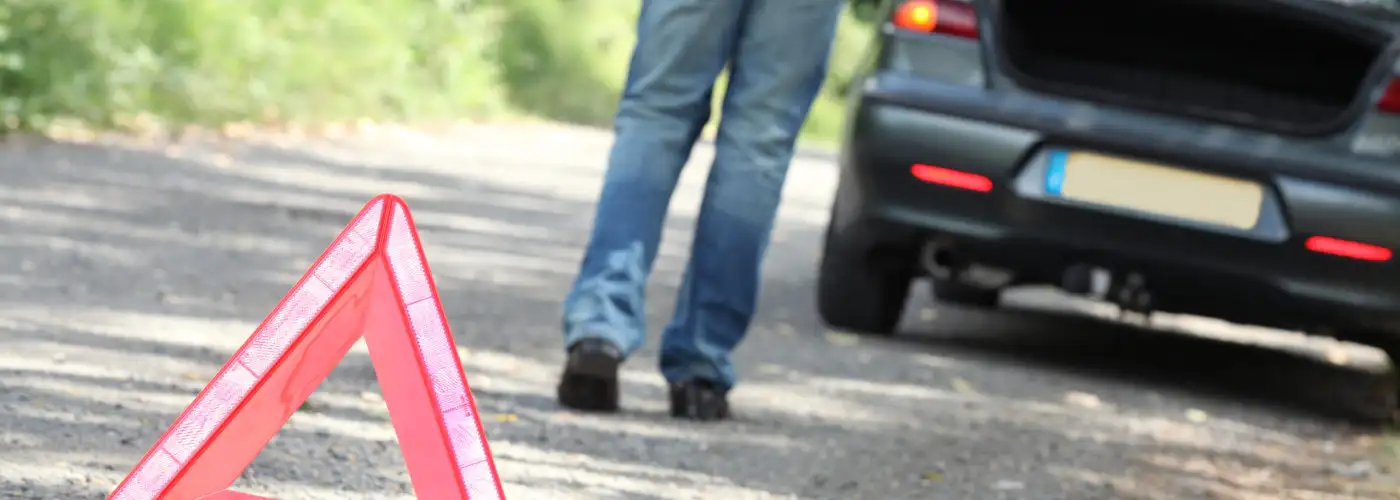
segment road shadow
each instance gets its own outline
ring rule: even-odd
[[[1379,428],[1388,424],[1371,418],[1385,393],[1396,390],[1393,373],[1383,354],[1376,349],[1293,333],[1233,325],[1224,339],[1182,324],[1179,318],[1167,314],[1165,319],[1121,318],[1108,304],[1094,304],[1047,290],[1018,290],[996,311],[937,305],[925,293],[915,299],[914,307],[933,307],[941,313],[935,322],[909,318],[904,332],[889,340],[960,355],[1031,364],[1054,371],[1121,380],[1150,389],[1184,390],[1224,402],[1267,406],[1292,414],[1319,416],[1359,428]],[[1227,326],[1221,321],[1209,326]]]
[[[1279,389],[1310,381],[1323,392],[1353,383],[1318,382],[1335,367],[1233,342],[1115,326],[1073,315],[1040,313],[984,314],[940,308],[929,320],[917,298],[903,337],[855,340],[825,331],[812,310],[813,271],[834,169],[812,164],[789,190],[765,274],[764,308],[738,358],[746,381],[734,395],[740,419],[711,427],[669,421],[652,341],[625,370],[626,412],[612,417],[561,412],[551,400],[560,361],[558,310],[587,235],[606,142],[571,132],[484,126],[447,139],[412,135],[306,140],[265,138],[149,143],[111,137],[82,142],[25,141],[6,145],[0,160],[0,444],[0,491],[21,498],[103,498],[255,327],[364,202],[382,191],[402,195],[412,209],[502,473],[513,498],[944,498],[1016,496],[987,482],[1001,477],[1053,498],[1156,498],[1186,490],[1221,498],[1289,497],[1338,490],[1326,467],[1352,456],[1349,442],[1371,431],[1320,417],[1340,405]],[[409,498],[408,483],[366,354],[357,347],[236,485],[285,498]],[[665,324],[683,263],[703,171],[695,171],[676,200],[649,297],[652,331]],[[1209,411],[1207,422],[1186,417],[1196,406]]]

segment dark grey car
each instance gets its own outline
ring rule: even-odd
[[[834,327],[880,334],[893,334],[913,278],[931,274],[939,300],[993,307],[1005,286],[1047,284],[1118,303],[1126,310],[1179,312],[1323,334],[1382,347],[1400,364],[1400,264],[1391,253],[1400,246],[1400,10],[1393,3],[1308,0],[905,0],[885,2],[876,45],[853,92],[838,191],[825,244],[818,295],[821,316]],[[1396,396],[1378,395],[1388,417]]]

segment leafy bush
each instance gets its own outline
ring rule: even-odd
[[[586,124],[602,124],[610,121],[624,80],[631,49],[635,39],[635,21],[641,2],[609,0],[498,0],[507,12],[501,25],[498,58],[504,90],[516,109],[554,119]]]
[[[98,126],[123,127],[149,119],[176,124],[239,121],[334,121],[364,118],[412,121],[488,117],[512,110],[577,123],[604,125],[611,119],[631,48],[638,1],[608,0],[0,0],[0,127],[40,129],[56,119],[78,120]],[[848,19],[834,56],[833,79],[813,113],[808,132],[827,136],[839,128],[841,103],[837,93],[865,39]]]
[[[5,0],[6,34],[0,41],[0,52],[22,57],[19,67],[7,67],[0,82],[0,91],[14,106],[5,108],[9,124],[37,126],[52,118],[74,118],[102,125],[119,125],[137,115],[151,115],[174,122],[215,122],[246,119],[324,120],[382,116],[409,119],[441,118],[468,112],[492,111],[500,101],[491,49],[495,34],[494,11],[463,0],[157,0]]]

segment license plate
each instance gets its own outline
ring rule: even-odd
[[[1137,161],[1084,152],[1057,151],[1050,154],[1045,186],[1046,193],[1065,199],[1191,221],[1248,230],[1254,228],[1260,216],[1264,194],[1262,187],[1257,183]]]

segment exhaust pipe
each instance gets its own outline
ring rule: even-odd
[[[929,275],[937,279],[950,279],[958,273],[955,267],[955,255],[949,247],[934,241],[931,241],[925,244],[920,254],[920,265]]]
[[[936,241],[928,241],[920,252],[920,265],[930,277],[940,280],[954,280],[973,287],[991,290],[1007,286],[1014,280],[1015,274],[1009,270],[985,265],[970,261],[954,250],[952,246]]]

